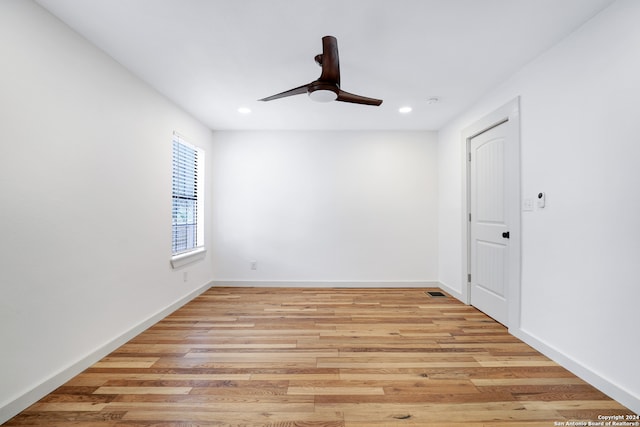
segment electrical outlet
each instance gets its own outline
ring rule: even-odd
[[[533,211],[534,209],[534,204],[533,199],[528,198],[523,200],[522,209],[524,211]]]
[[[253,270],[257,270],[257,261],[251,261],[250,264],[250,269]]]

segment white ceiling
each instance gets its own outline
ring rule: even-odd
[[[396,130],[437,129],[467,108],[483,94],[503,81],[537,56],[566,36],[614,0],[226,0],[36,0],[44,7],[141,78],[212,129],[392,129]],[[313,57],[322,51],[321,36],[332,35],[338,39],[342,90],[385,100],[380,107],[341,103],[317,104],[304,95],[264,102],[258,99],[311,82],[321,75]],[[412,105],[413,112],[406,115],[398,114],[398,107]],[[243,115],[236,111],[241,106],[250,108],[252,113]],[[441,99],[437,104],[428,104],[427,99],[434,96]]]

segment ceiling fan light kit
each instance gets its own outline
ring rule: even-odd
[[[340,89],[340,74],[337,41],[335,37],[331,36],[326,36],[322,38],[323,48],[323,53],[315,56],[315,60],[322,69],[321,76],[316,80],[308,84],[274,95],[259,100],[262,101],[269,101],[290,96],[307,93],[312,100],[319,102],[325,102],[338,101],[358,104],[378,106],[382,104],[382,100],[349,93]]]
[[[335,86],[322,83],[315,84],[310,84],[308,90],[308,96],[313,100],[317,102],[330,102],[336,100],[338,97],[339,91]]]

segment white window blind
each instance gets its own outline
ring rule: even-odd
[[[175,255],[194,250],[203,244],[201,234],[202,225],[199,221],[202,201],[199,196],[201,183],[199,181],[201,174],[199,169],[200,165],[201,150],[184,141],[178,135],[174,133],[173,142],[172,205],[172,254]]]

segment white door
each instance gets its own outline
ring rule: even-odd
[[[513,197],[510,193],[508,161],[513,161],[510,157],[508,120],[474,137],[469,141],[470,217],[470,303],[502,324],[508,325],[508,291],[510,238],[509,211],[514,202]]]

